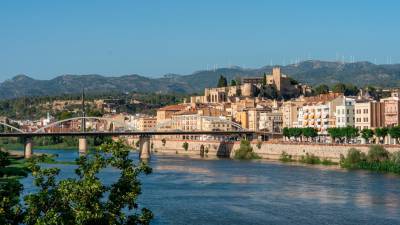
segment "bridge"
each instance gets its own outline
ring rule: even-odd
[[[206,116],[190,115],[190,117],[186,116],[175,117],[158,124],[150,130],[145,131],[141,131],[133,125],[128,123],[124,123],[113,118],[101,117],[88,117],[84,116],[71,118],[54,122],[40,128],[34,131],[26,131],[6,123],[0,121],[0,126],[7,127],[11,131],[0,133],[0,137],[20,137],[25,140],[24,151],[25,158],[31,157],[33,153],[33,143],[32,138],[46,136],[72,136],[79,137],[78,146],[79,153],[86,154],[87,150],[87,142],[86,137],[95,136],[109,136],[113,137],[124,136],[135,136],[139,137],[139,153],[141,159],[146,159],[150,157],[150,140],[151,136],[179,135],[183,136],[188,135],[234,136],[241,138],[251,139],[255,136],[270,136],[274,134],[266,132],[260,132],[250,131],[243,128],[238,124],[232,121],[223,118]],[[68,125],[68,129],[64,128]]]

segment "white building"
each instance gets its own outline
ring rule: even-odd
[[[336,127],[345,127],[350,126],[354,127],[355,123],[355,99],[347,97],[345,97],[344,99],[343,97],[343,101],[342,105],[340,105],[336,106]]]

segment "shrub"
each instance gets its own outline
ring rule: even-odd
[[[260,159],[260,156],[253,152],[253,148],[250,146],[250,142],[246,140],[242,140],[240,144],[240,148],[236,151],[234,157],[235,159],[244,160],[256,159]]]
[[[204,156],[205,150],[203,143],[200,147],[200,155],[203,156]]]
[[[166,139],[164,138],[160,141],[162,141],[162,145],[165,146],[166,142]]]
[[[349,149],[346,157],[341,156],[340,165],[345,168],[358,168],[360,163],[363,161],[365,161],[366,157],[365,154],[358,150],[354,148],[350,148],[352,149]]]
[[[184,142],[182,146],[185,151],[187,151],[188,150],[189,144],[186,142]]]
[[[284,151],[283,151],[281,155],[279,160],[283,162],[291,162],[293,161],[292,156],[293,155],[290,155]]]
[[[338,163],[332,161],[326,158],[324,158],[321,162],[322,165],[337,165]]]
[[[312,154],[306,153],[306,155],[301,157],[301,159],[299,161],[303,163],[310,164],[320,164],[321,162],[321,160],[316,156]]]
[[[396,164],[400,165],[400,152],[398,151],[399,152],[395,152],[390,155],[390,161],[391,161],[395,164]]]
[[[367,157],[368,162],[381,162],[385,161],[389,159],[389,152],[383,147],[379,145],[372,145],[374,146],[370,146],[369,151]]]

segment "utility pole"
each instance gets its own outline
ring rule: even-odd
[[[85,105],[85,91],[83,87],[82,92],[82,123],[81,130],[82,132],[86,132],[86,120],[85,116],[86,118]]]

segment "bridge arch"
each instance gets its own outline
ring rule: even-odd
[[[203,131],[205,130],[203,126],[204,122],[215,122],[224,124],[236,129],[237,130],[242,131],[246,131],[246,129],[244,128],[239,124],[230,120],[225,119],[225,118],[209,116],[193,115],[181,115],[183,116],[178,116],[174,117],[171,119],[157,124],[156,127],[151,130],[152,131],[156,131],[163,128],[167,128],[175,130],[183,131],[183,129],[179,129],[183,125],[179,123],[182,122],[186,122],[189,116],[190,117],[197,120],[197,124],[193,124],[195,128],[190,130],[193,131]]]
[[[91,120],[106,121],[112,124],[115,124],[126,129],[127,130],[133,131],[137,130],[136,127],[130,126],[124,123],[122,123],[113,119],[114,118],[100,117],[72,117],[74,118],[70,118],[54,122],[47,125],[35,131],[34,133],[43,133],[47,129],[66,122],[73,121],[78,121],[83,119],[87,120]]]
[[[2,125],[12,129],[13,130],[14,130],[20,133],[26,133],[24,131],[20,129],[6,123],[0,122],[0,125]]]

